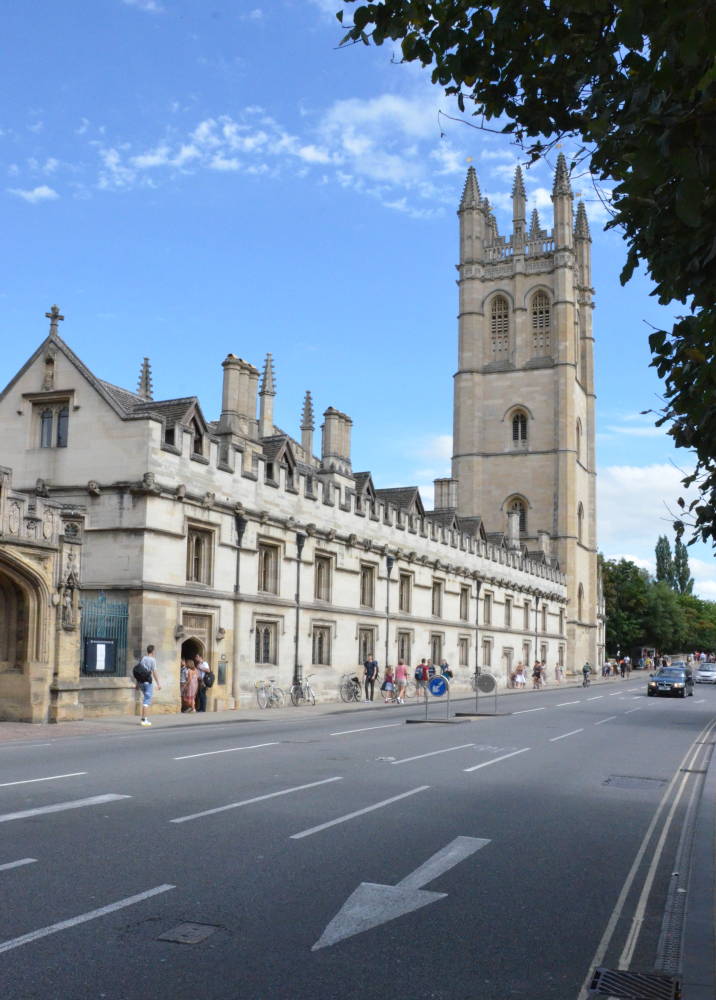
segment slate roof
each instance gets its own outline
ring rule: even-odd
[[[381,501],[392,504],[398,508],[408,513],[413,513],[422,515],[426,514],[424,508],[418,487],[414,486],[406,487],[379,489],[375,491],[376,498]]]
[[[161,417],[168,426],[181,422],[193,405],[198,402],[196,397],[185,397],[185,398],[156,401],[143,401],[138,405],[134,405],[133,412],[134,416],[146,416],[155,415]]]
[[[439,510],[426,511],[425,516],[429,521],[451,529],[455,529],[459,528],[459,521],[453,509],[437,509]]]
[[[371,492],[374,492],[371,473],[369,472],[358,472],[353,474],[353,478],[355,483],[356,492],[362,494],[368,485]]]

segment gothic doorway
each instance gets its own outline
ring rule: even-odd
[[[28,659],[28,641],[30,626],[30,611],[26,595],[17,582],[0,568],[0,672],[22,671]]]
[[[206,655],[206,651],[203,643],[198,638],[191,636],[182,643],[181,650],[181,659],[192,659],[198,654],[204,659]]]

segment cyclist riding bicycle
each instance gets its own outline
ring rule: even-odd
[[[583,686],[588,686],[590,682],[591,674],[591,664],[587,661],[584,665],[582,669],[583,677]]]

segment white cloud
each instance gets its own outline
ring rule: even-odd
[[[264,11],[260,8],[255,8],[251,10],[244,14],[240,15],[240,20],[257,22],[264,18]]]
[[[15,195],[32,204],[44,201],[59,199],[59,194],[52,188],[46,185],[41,185],[29,190],[17,189],[9,189],[10,193]]]
[[[44,121],[37,121],[27,126],[28,130],[34,133],[38,133],[43,130],[44,126]]]
[[[122,0],[127,5],[132,6],[149,13],[158,13],[163,12],[165,8],[156,0]]]
[[[628,425],[607,425],[606,430],[612,434],[640,437],[662,437],[666,436],[666,432],[662,427],[650,426],[640,426],[632,424]]]
[[[597,485],[598,541],[606,555],[632,550],[644,558],[651,557],[658,535],[671,532],[671,524],[678,511],[677,498],[686,495],[681,483],[684,473],[671,464],[664,463],[645,466],[610,466],[598,470]]]

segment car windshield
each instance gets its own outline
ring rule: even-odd
[[[683,670],[672,668],[662,669],[657,675],[657,677],[672,678],[670,679],[683,677],[685,672]]]

